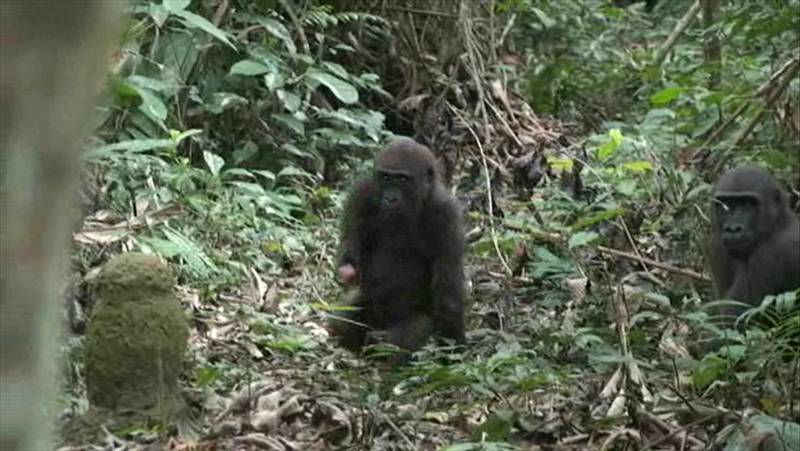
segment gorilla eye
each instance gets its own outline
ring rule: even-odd
[[[387,182],[391,180],[391,175],[387,173],[382,173],[382,175],[381,177],[383,181],[387,181]]]
[[[397,177],[400,181],[404,182],[408,182],[410,179],[411,178],[407,175],[403,174],[399,174]]]

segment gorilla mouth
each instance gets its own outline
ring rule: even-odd
[[[740,251],[742,250],[746,250],[752,246],[752,241],[749,236],[741,235],[723,235],[722,239],[723,243],[728,249]]]

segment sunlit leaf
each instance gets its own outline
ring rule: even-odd
[[[251,60],[243,60],[234,64],[230,69],[229,74],[234,75],[240,75],[251,76],[260,75],[269,72],[270,68],[258,62]]]
[[[213,114],[219,114],[228,109],[240,105],[247,104],[247,99],[234,93],[222,92],[218,92],[213,94],[212,94],[210,102],[206,103],[206,110]]]
[[[692,380],[694,385],[699,389],[703,389],[715,381],[720,379],[723,375],[727,367],[727,364],[725,360],[713,355],[706,355],[692,374]]]
[[[213,153],[208,151],[204,151],[203,154],[204,160],[211,173],[215,176],[219,175],[220,171],[225,164],[225,160],[221,157]]]
[[[266,31],[282,41],[291,55],[296,54],[296,46],[287,28],[283,24],[276,20],[261,16],[255,17],[255,22],[263,26]]]
[[[185,10],[191,3],[191,0],[163,0],[162,3],[163,7],[168,11],[173,13]]]
[[[568,158],[560,158],[553,156],[547,156],[547,160],[548,164],[553,170],[561,172],[568,172],[572,170],[574,163],[572,159]]]
[[[584,246],[596,240],[600,236],[594,232],[585,232],[581,231],[576,233],[571,236],[568,243],[568,247],[571,249],[579,247]]]
[[[581,218],[572,225],[572,230],[579,230],[596,224],[605,221],[618,217],[624,213],[624,209],[620,208],[613,208],[593,213],[582,218]]]
[[[685,89],[681,87],[668,87],[654,94],[650,98],[650,102],[652,106],[657,107],[662,107],[667,105],[679,96]]]
[[[159,96],[148,89],[139,87],[137,87],[137,91],[142,99],[142,104],[139,105],[139,109],[146,115],[156,122],[163,125],[163,123],[166,119],[168,111],[166,106]]]
[[[624,138],[620,130],[618,129],[613,129],[609,131],[609,141],[600,146],[597,150],[597,158],[602,161],[613,155],[613,154],[622,142]]]
[[[341,101],[346,104],[352,104],[358,102],[358,93],[355,87],[341,79],[331,74],[313,68],[306,71],[306,78],[320,84],[324,85]]]
[[[631,161],[623,163],[622,167],[627,170],[633,172],[645,172],[653,170],[653,166],[651,162],[646,160],[639,160],[637,161]]]
[[[177,10],[172,13],[182,18],[184,23],[188,27],[197,28],[205,32],[224,43],[236,51],[235,45],[229,40],[227,33],[220,29],[212,23],[203,17],[185,10]]]

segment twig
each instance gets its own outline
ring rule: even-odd
[[[493,216],[493,206],[494,200],[492,191],[491,180],[486,156],[479,137],[463,116],[453,107],[449,106],[451,112],[461,120],[474,139],[481,155],[486,183],[488,216],[490,228],[490,233],[495,250],[501,263],[509,275],[513,273],[499,247]]]
[[[410,439],[399,427],[399,426],[394,423],[388,415],[382,412],[376,411],[376,413],[380,414],[387,423],[395,432],[399,434],[401,438],[405,441],[408,446],[412,449],[416,448],[413,443]]]
[[[597,249],[604,253],[605,253],[650,265],[656,268],[687,277],[706,283],[710,283],[710,278],[704,275],[691,270],[680,268],[667,264],[653,260],[649,258],[632,254],[603,246],[597,246]]]
[[[291,5],[285,0],[279,0],[279,2],[289,17],[295,28],[302,45],[305,54],[311,54],[310,45],[304,31],[304,29],[297,15]]]
[[[436,16],[454,19],[457,18],[457,15],[447,12],[431,10],[426,10],[416,9],[404,7],[388,6],[384,6],[383,9],[391,11],[402,12],[410,13],[420,15]]]
[[[220,24],[227,11],[229,4],[229,0],[222,0],[218,6],[213,17],[212,22],[215,26],[219,27]]]
[[[771,87],[789,70],[793,70],[795,65],[800,64],[800,55],[788,61],[779,69],[769,77],[769,79],[762,83],[750,99],[744,102],[720,125],[705,139],[703,143],[692,155],[690,159],[695,159],[702,152],[721,136],[724,131],[728,129],[740,116],[752,106],[752,101],[756,98],[764,95],[769,92]]]
[[[774,89],[770,91],[759,111],[754,116],[751,120],[739,134],[734,141],[735,146],[740,145],[744,140],[753,130],[764,115],[767,110],[780,96],[784,92],[791,82],[800,71],[800,58],[795,58],[792,62],[792,67],[788,69],[786,73]]]
[[[689,25],[700,10],[701,8],[701,4],[700,0],[696,0],[678,22],[675,27],[659,50],[655,58],[653,63],[656,67],[660,67],[668,54],[672,49],[677,41],[678,38]]]

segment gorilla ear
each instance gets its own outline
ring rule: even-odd
[[[433,182],[435,173],[433,168],[428,168],[427,172],[427,176],[428,182]]]

